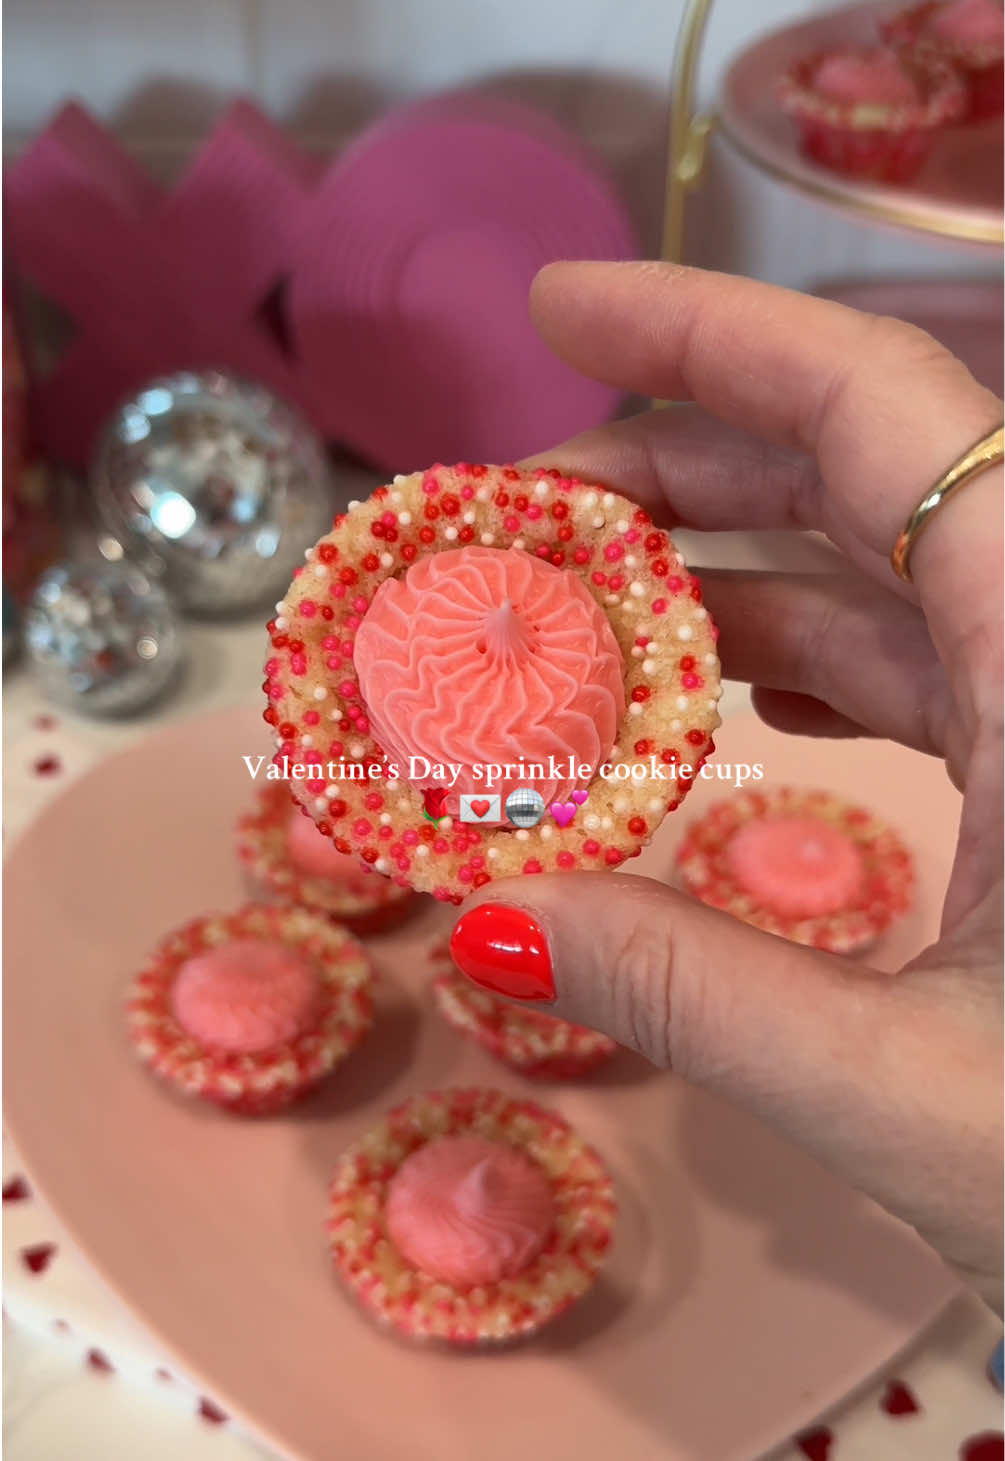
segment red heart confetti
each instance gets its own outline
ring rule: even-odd
[[[49,1265],[57,1250],[56,1245],[52,1243],[42,1243],[21,1250],[21,1259],[30,1272],[37,1275],[43,1272]]]
[[[825,1427],[819,1427],[796,1438],[796,1445],[810,1461],[829,1461],[833,1439],[832,1431]]]
[[[883,1410],[891,1416],[902,1416],[920,1412],[921,1407],[911,1390],[900,1380],[893,1379],[889,1381],[880,1402]]]
[[[960,1461],[1002,1461],[1005,1456],[1005,1437],[999,1432],[986,1432],[972,1437],[964,1442],[959,1451]]]
[[[36,775],[47,776],[58,774],[62,769],[62,764],[58,757],[50,754],[36,759],[33,768]]]
[[[100,1350],[96,1349],[90,1349],[86,1357],[88,1366],[94,1371],[105,1374],[110,1373],[114,1373],[114,1366]]]
[[[202,1396],[199,1403],[199,1414],[206,1421],[213,1424],[221,1424],[227,1421],[227,1414],[213,1402]]]
[[[26,1180],[18,1174],[2,1186],[2,1203],[25,1201],[31,1198],[31,1192]]]
[[[481,818],[485,816],[490,809],[491,803],[488,799],[472,799],[468,802],[470,807],[477,817]]]

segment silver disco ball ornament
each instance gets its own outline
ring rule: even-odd
[[[176,615],[163,589],[135,567],[122,563],[89,562],[55,566],[46,572],[39,582],[25,616],[24,640],[27,653],[48,697],[79,712],[99,716],[127,715],[145,706],[162,694],[173,680],[180,666],[181,644]]]
[[[120,541],[125,553],[162,578],[182,609],[206,616],[232,614],[266,606],[283,593],[306,548],[330,528],[333,514],[327,468],[321,440],[298,415],[264,388],[215,372],[183,372],[151,383],[118,409],[100,443],[93,474],[94,501],[102,526]]]

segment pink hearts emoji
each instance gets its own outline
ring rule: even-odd
[[[578,806],[582,806],[586,801],[588,797],[588,791],[583,789],[579,789],[571,791],[571,800]]]
[[[550,805],[549,810],[554,820],[560,827],[565,828],[572,822],[576,812],[576,806],[573,802],[561,803],[557,802]]]

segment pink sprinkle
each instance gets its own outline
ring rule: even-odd
[[[381,516],[380,521],[386,526],[397,526],[397,518],[395,513],[391,511],[386,511]]]
[[[312,780],[305,782],[306,789],[314,795],[320,795],[325,789],[326,782],[323,780]]]
[[[341,650],[344,656],[348,658],[352,658],[354,647],[354,641],[350,639],[345,639],[341,645]]]
[[[665,614],[669,606],[667,600],[662,598],[653,601],[652,608],[652,612],[656,615],[661,615]]]
[[[623,575],[619,574],[613,574],[609,580],[609,588],[613,591],[617,591],[624,587],[625,579]]]
[[[624,536],[625,543],[632,544],[639,540],[640,534],[638,530],[633,528],[628,531]]]
[[[337,599],[343,599],[346,595],[346,586],[340,582],[335,582],[329,586],[329,594]]]
[[[415,830],[409,829],[402,834],[402,840],[405,845],[409,846],[413,846],[417,844],[419,840],[418,834]]]
[[[563,850],[558,853],[556,860],[558,866],[566,869],[574,867],[577,862],[573,853],[567,850]]]
[[[284,692],[282,685],[277,682],[271,685],[267,694],[271,700],[279,700],[283,698]]]
[[[605,584],[607,580],[607,577],[605,573],[598,571],[594,571],[591,575],[592,582],[597,586],[601,586]]]
[[[370,724],[367,718],[364,714],[360,714],[356,719],[357,728],[361,734],[366,734],[370,728]]]
[[[605,559],[609,562],[615,562],[621,559],[624,555],[624,550],[620,543],[616,542],[612,542],[605,547],[604,552]]]
[[[382,808],[384,800],[383,796],[378,792],[372,792],[367,794],[364,800],[364,804],[367,809],[371,811],[377,811]]]
[[[482,856],[478,855],[472,857],[470,860],[470,865],[473,870],[477,871],[482,869],[485,864],[485,860]]]
[[[475,495],[473,487],[466,485],[461,488],[460,494],[463,500],[471,501]]]
[[[388,825],[383,825],[378,830],[377,834],[379,839],[387,841],[394,836],[394,828]]]
[[[341,657],[338,655],[329,655],[325,661],[327,669],[334,671],[338,670],[341,666]]]
[[[434,496],[439,490],[439,486],[435,477],[431,474],[426,474],[423,480],[422,489],[427,496]]]
[[[687,689],[694,689],[701,688],[704,682],[699,676],[693,673],[685,673],[682,677],[682,686]]]
[[[326,635],[322,641],[322,648],[327,651],[331,651],[338,648],[338,641],[336,637],[332,635]]]
[[[526,515],[529,520],[536,521],[542,517],[543,513],[542,507],[536,503],[530,503],[526,510]]]
[[[329,746],[329,755],[333,758],[337,758],[341,757],[344,751],[344,744],[338,740],[333,740]]]
[[[318,724],[320,719],[319,713],[315,710],[306,710],[303,717],[305,724],[313,726]]]
[[[300,614],[306,618],[313,618],[317,612],[317,606],[316,602],[310,599],[306,599],[301,602],[299,610]]]
[[[264,668],[266,676],[273,677],[278,673],[281,667],[280,661],[276,658],[271,658],[266,663]]]
[[[349,680],[343,680],[338,687],[339,694],[346,698],[351,698],[356,696],[357,692],[357,687],[356,682]]]
[[[366,597],[362,596],[358,596],[353,601],[352,606],[356,613],[360,614],[364,614],[368,607],[368,601]]]
[[[300,676],[305,675],[307,668],[306,655],[299,653],[291,656],[291,669],[294,674]]]
[[[355,615],[348,615],[345,622],[347,628],[354,631],[359,627],[360,619]]]
[[[682,591],[684,587],[684,580],[680,577],[675,575],[667,578],[667,586],[671,593],[676,594]]]
[[[519,517],[509,513],[504,520],[504,528],[511,533],[518,533],[520,526]]]
[[[434,852],[442,855],[449,851],[449,844],[446,838],[439,837],[434,840],[432,845]]]
[[[471,867],[466,864],[462,864],[458,870],[458,879],[465,884],[471,881],[473,874]]]
[[[600,844],[596,840],[591,838],[584,841],[583,848],[584,853],[590,856],[595,856],[599,854],[600,850]]]
[[[352,830],[354,836],[362,839],[369,835],[372,829],[372,823],[367,819],[363,818],[359,818],[353,823]]]

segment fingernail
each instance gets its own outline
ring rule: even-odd
[[[537,920],[523,910],[511,906],[491,903],[482,905],[463,915],[454,927],[450,943],[451,956],[461,972],[479,986],[506,997],[529,1001],[545,1002],[554,1000],[556,994],[551,958],[545,934]]]

